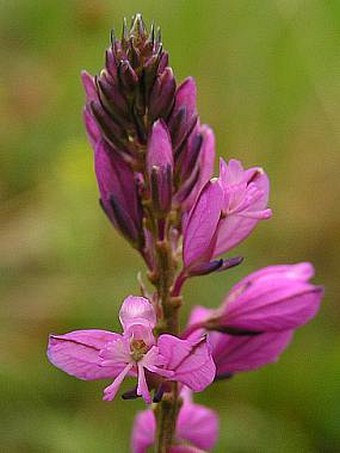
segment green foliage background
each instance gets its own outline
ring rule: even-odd
[[[111,405],[100,401],[104,382],[83,383],[50,366],[45,355],[47,333],[83,328],[117,329],[117,310],[124,296],[138,291],[136,276],[143,263],[114,231],[98,207],[91,153],[80,116],[84,97],[78,74],[83,67],[94,73],[100,71],[112,24],[119,30],[122,18],[140,10],[149,23],[152,19],[162,26],[164,46],[171,52],[171,63],[179,80],[190,74],[197,78],[201,119],[215,129],[219,155],[239,158],[248,166],[261,164],[271,176],[273,220],[262,224],[237,252],[246,256],[245,263],[231,272],[194,280],[185,289],[187,309],[194,303],[217,306],[233,282],[258,267],[281,262],[313,261],[317,270],[316,282],[325,284],[326,296],[319,317],[296,334],[295,341],[277,364],[215,385],[195,399],[217,409],[221,416],[221,436],[216,452],[340,452],[340,345],[339,270],[340,214],[339,210],[340,80],[340,3],[336,0],[200,0],[148,0],[140,1],[104,0],[0,0],[1,75],[0,84],[1,171],[0,176],[1,316],[2,363],[0,396],[3,409],[1,452],[127,452],[133,415],[144,404],[116,399]]]

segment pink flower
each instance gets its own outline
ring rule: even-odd
[[[218,418],[215,412],[201,405],[193,403],[191,393],[187,388],[183,388],[181,394],[183,401],[178,417],[176,427],[176,445],[171,448],[170,453],[191,452],[196,452],[211,450],[215,445],[218,435],[219,427]],[[149,447],[153,446],[155,440],[156,426],[155,416],[153,411],[149,409],[139,413],[136,417],[133,429],[131,446],[133,453],[146,453]]]
[[[215,376],[215,366],[210,354],[210,349],[205,337],[184,340],[168,334],[164,334],[155,339],[152,331],[156,324],[156,317],[154,309],[150,302],[143,297],[129,296],[123,303],[119,316],[123,329],[123,334],[100,330],[81,330],[68,333],[64,335],[51,335],[48,347],[48,356],[52,364],[69,374],[81,379],[90,380],[111,378],[115,379],[104,391],[104,400],[111,401],[117,393],[122,382],[126,376],[137,376],[136,396],[142,396],[147,403],[151,403],[151,398],[148,383],[148,377],[160,380],[174,380],[186,385],[194,391],[201,391],[212,382]]]
[[[275,265],[264,268],[249,275],[236,284],[227,295],[220,308],[216,310],[210,310],[209,316],[204,323],[204,327],[209,330],[216,330],[233,334],[240,334],[281,331],[295,329],[311,320],[317,314],[323,292],[322,288],[309,282],[314,273],[314,267],[309,263],[301,263],[292,265]]]
[[[267,176],[261,168],[255,167],[245,171],[238,160],[230,160],[228,165],[222,158],[220,164],[220,175],[218,179],[213,179],[205,185],[189,215],[184,231],[183,258],[186,270],[192,275],[205,273],[207,267],[211,266],[210,261],[220,255],[232,249],[247,237],[261,219],[267,219],[271,217],[271,210],[267,208],[269,189],[269,181]],[[223,266],[222,259],[219,266]]]
[[[197,334],[199,338],[205,331],[209,331],[209,340],[212,347],[212,353],[217,369],[216,379],[238,372],[252,370],[276,360],[290,342],[293,335],[293,331],[313,318],[318,311],[322,295],[322,288],[308,282],[314,274],[313,266],[309,263],[300,263],[293,265],[279,265],[266,267],[249,275],[234,286],[227,296],[220,308],[214,310],[198,306],[192,311],[189,322],[189,326],[184,334],[185,338],[194,338]]]

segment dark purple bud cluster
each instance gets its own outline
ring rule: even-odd
[[[154,26],[148,31],[139,13],[132,20],[130,28],[124,23],[121,40],[112,35],[111,45],[107,51],[105,67],[98,76],[93,77],[84,71],[82,77],[87,97],[84,115],[89,138],[95,152],[95,165],[102,205],[111,222],[144,256],[148,222],[148,212],[152,211],[156,218],[165,220],[167,215],[173,210],[177,230],[181,232],[182,214],[190,209],[203,186],[212,175],[215,155],[213,131],[205,125],[200,126],[196,105],[196,87],[193,78],[188,78],[178,86],[172,70],[168,65],[168,53],[163,49],[159,28],[156,32]]]

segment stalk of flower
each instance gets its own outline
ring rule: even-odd
[[[216,415],[210,410],[192,403],[190,393],[202,391],[215,380],[229,377],[238,372],[252,370],[276,360],[290,342],[295,329],[312,319],[318,311],[323,289],[309,282],[314,272],[312,265],[305,263],[267,267],[251,274],[234,286],[219,309],[209,309],[198,305],[193,309],[187,329],[180,331],[179,312],[182,302],[182,288],[187,279],[229,269],[241,263],[242,257],[222,257],[250,235],[260,220],[270,219],[272,213],[268,207],[269,179],[260,166],[245,169],[239,160],[231,159],[228,163],[221,159],[219,177],[212,179],[215,156],[215,140],[213,130],[200,122],[196,104],[196,84],[191,76],[178,85],[161,41],[160,31],[152,26],[149,32],[139,13],[132,20],[130,29],[124,20],[122,37],[118,40],[112,32],[111,47],[106,51],[105,68],[95,78],[83,71],[82,79],[86,95],[84,118],[89,140],[94,152],[94,164],[102,208],[113,226],[144,259],[149,280],[155,289],[149,294],[140,278],[142,296],[130,296],[124,300],[118,316],[124,332],[120,333],[103,330],[78,330],[61,335],[50,335],[48,356],[53,365],[82,380],[111,379],[111,383],[104,390],[104,400],[113,401],[126,377],[136,379],[136,384],[121,396],[125,399],[142,398],[154,407],[137,416],[132,437],[133,453],[143,453],[153,444],[157,453],[172,453],[208,451],[213,447],[218,432]],[[183,269],[177,270],[181,259]]]

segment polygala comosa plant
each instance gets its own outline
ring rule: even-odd
[[[193,402],[193,393],[203,391],[217,380],[229,378],[240,372],[253,370],[275,361],[290,343],[295,330],[313,318],[318,311],[323,289],[310,283],[315,271],[310,263],[272,265],[251,273],[231,288],[217,309],[194,306],[185,328],[180,329],[179,316],[183,303],[182,288],[190,278],[228,270],[242,262],[242,257],[233,255],[232,250],[248,237],[260,222],[271,218],[273,212],[268,208],[269,179],[262,167],[247,168],[237,159],[219,160],[219,175],[214,177],[215,141],[212,129],[200,121],[196,103],[196,85],[192,76],[178,83],[170,66],[168,54],[163,48],[160,31],[151,26],[149,32],[140,14],[136,14],[129,28],[125,20],[121,40],[112,33],[111,45],[106,51],[104,69],[95,77],[83,71],[82,79],[86,95],[84,121],[94,154],[94,164],[102,208],[112,225],[141,256],[145,263],[152,293],[141,284],[141,295],[128,295],[123,302],[118,315],[122,328],[121,332],[91,329],[50,335],[47,355],[52,364],[69,374],[83,380],[109,380],[103,394],[104,401],[111,401],[117,396],[124,378],[132,381],[131,389],[121,395],[123,399],[143,398],[148,409],[137,414],[132,431],[131,448],[133,453],[143,453],[152,448],[159,453],[202,452],[211,450],[217,441],[219,426],[217,414],[213,410]]]

